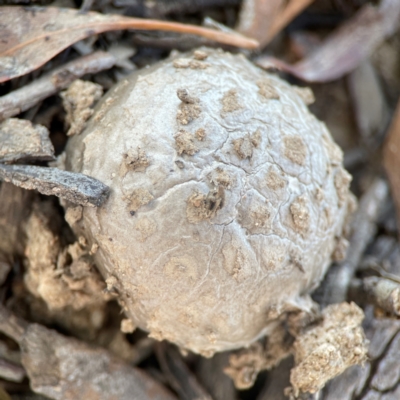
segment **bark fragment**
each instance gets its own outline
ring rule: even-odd
[[[56,400],[73,400],[78,399],[103,400],[131,400],[132,398],[140,400],[174,400],[175,398],[153,379],[139,369],[131,367],[112,356],[104,349],[91,347],[81,341],[63,336],[38,324],[27,324],[12,315],[2,306],[0,312],[0,331],[10,336],[20,344],[22,355],[22,363],[30,379],[31,387],[35,392]]]
[[[5,162],[10,163],[18,161],[28,161],[32,160],[43,161],[49,161],[54,160],[54,149],[49,137],[49,131],[44,126],[38,125],[33,125],[30,121],[11,118],[0,124],[0,162]]]
[[[56,168],[48,168],[35,166],[21,165],[6,165],[0,164],[0,179],[28,190],[36,190],[43,194],[56,196],[64,199],[76,204],[98,207],[105,201],[108,195],[109,188],[98,180],[82,174],[65,171],[60,170]]]

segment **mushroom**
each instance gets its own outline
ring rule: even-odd
[[[208,356],[220,351],[247,346],[273,330],[279,317],[289,310],[309,310],[311,303],[309,293],[317,287],[335,256],[343,253],[343,231],[355,201],[349,191],[350,176],[342,166],[342,152],[332,139],[324,123],[317,120],[307,109],[310,90],[291,86],[279,78],[256,67],[242,55],[204,48],[188,54],[177,54],[162,62],[136,72],[116,85],[99,103],[85,130],[70,138],[66,151],[65,169],[93,176],[111,188],[111,195],[100,208],[67,205],[67,218],[77,235],[86,237],[97,265],[110,289],[116,293],[129,320],[158,340],[166,339],[185,349]]]

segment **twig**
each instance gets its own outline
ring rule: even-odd
[[[204,28],[199,26],[166,21],[134,18],[112,14],[102,14],[94,12],[80,13],[73,9],[54,7],[1,7],[0,12],[0,18],[3,22],[0,27],[0,36],[5,39],[0,42],[0,64],[5,67],[0,69],[0,82],[4,82],[35,70],[68,47],[81,40],[93,35],[111,31],[132,29],[137,30],[149,30],[153,31],[162,30],[179,33],[196,35],[228,45],[252,49],[257,48],[259,44],[256,40],[247,38],[237,33],[226,33]],[[15,25],[27,25],[30,29],[13,29]],[[48,29],[50,20],[52,28]]]
[[[99,51],[72,61],[35,80],[31,83],[4,96],[0,97],[0,121],[9,117],[14,116],[32,107],[39,102],[65,88],[75,80],[80,77],[86,74],[93,74],[111,68],[114,64],[116,60],[114,56],[107,52]]]
[[[398,227],[400,227],[400,172],[399,174],[400,162],[399,156],[400,148],[400,101],[399,99],[397,106],[390,128],[384,151],[384,164],[389,180],[396,208]]]
[[[381,308],[385,311],[393,315],[400,316],[400,283],[392,281],[394,280],[377,277],[368,277],[363,279],[354,279],[351,283],[350,291],[352,297],[363,302],[367,302]]]
[[[83,13],[90,11],[91,7],[92,8],[94,0],[83,0],[82,4],[80,8],[80,11]]]
[[[205,392],[205,391],[197,381],[188,368],[177,351],[170,346],[163,343],[161,343],[156,346],[156,354],[161,367],[170,384],[179,395],[180,399],[185,400],[211,400],[211,396]]]
[[[99,181],[91,177],[78,173],[74,173],[53,168],[24,165],[8,165],[0,164],[0,180],[4,180],[22,188],[30,190],[37,190],[41,193],[47,195],[54,195],[77,204],[85,206],[100,206],[106,199],[109,192],[109,188]]]
[[[26,375],[25,370],[20,366],[14,364],[8,361],[1,359],[0,360],[0,377],[14,382],[22,382],[22,381]]]
[[[8,336],[13,339],[18,343],[21,341],[28,324],[24,321],[20,319],[15,316],[7,309],[2,305],[0,305],[0,332]]]
[[[388,186],[386,182],[379,178],[377,178],[360,200],[359,207],[353,218],[353,232],[350,241],[349,249],[346,259],[342,262],[332,267],[329,271],[325,279],[325,283],[320,289],[324,291],[320,302],[322,306],[345,301],[349,285],[359,264],[361,257],[376,231],[376,227],[375,223],[377,219],[388,194]]]

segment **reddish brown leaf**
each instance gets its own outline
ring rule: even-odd
[[[243,3],[237,28],[238,31],[245,35],[259,40],[261,47],[267,44],[269,37],[268,32],[275,19],[283,7],[284,3],[284,0],[245,0]]]
[[[283,0],[244,0],[240,15],[240,19],[237,30],[247,36],[257,39],[262,47],[266,46],[273,38],[278,33],[286,26],[302,11],[315,0],[292,0],[288,2]]]
[[[393,118],[384,150],[384,165],[390,182],[392,193],[396,207],[398,225],[400,228],[400,101],[399,99],[396,112]]]
[[[268,31],[268,34],[264,41],[267,43],[274,38],[273,37],[283,29],[298,15],[315,0],[291,0],[273,22]]]
[[[258,64],[262,67],[267,68],[275,67],[309,82],[324,82],[337,79],[356,68],[363,60],[367,58],[382,41],[396,29],[400,21],[400,2],[396,0],[384,0],[379,9],[368,5],[364,6],[353,18],[345,23],[331,35],[313,52],[303,60],[293,65],[288,64],[283,61],[265,57],[258,60]]]
[[[72,44],[89,36],[107,31],[128,29],[147,30],[164,30],[197,35],[229,45],[248,48],[254,48],[258,47],[258,42],[240,35],[212,30],[198,26],[162,21],[132,18],[116,15],[105,15],[94,12],[83,14],[74,9],[35,7],[0,7],[0,83],[25,74],[39,67],[66,48]]]

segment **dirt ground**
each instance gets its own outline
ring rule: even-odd
[[[0,0],[0,400],[85,399],[282,400],[286,399],[329,400],[400,400],[400,247],[399,238],[400,206],[400,0],[82,0]],[[136,328],[124,314],[115,277],[104,279],[91,258],[98,250],[95,244],[89,248],[86,237],[73,234],[74,224],[82,218],[82,207],[99,207],[107,199],[107,186],[89,177],[68,175],[60,167],[68,137],[81,134],[103,94],[134,71],[150,66],[176,52],[195,49],[202,45],[242,54],[254,63],[294,85],[313,114],[326,125],[344,154],[343,165],[352,176],[351,190],[357,200],[345,239],[338,239],[333,262],[320,286],[313,291],[310,311],[302,313],[290,311],[278,316],[276,331],[247,348],[220,353],[208,358],[187,351]],[[208,137],[203,128],[191,135],[183,128],[175,138],[179,154],[193,155]],[[126,153],[119,175],[146,169],[151,161],[141,148]],[[199,100],[182,91],[178,96],[182,102],[178,119],[183,126],[200,116]],[[193,60],[177,59],[175,68],[203,69],[208,63],[203,51],[197,51]],[[129,198],[132,215],[154,198],[150,193],[142,191]],[[210,200],[204,193],[191,196],[192,220],[200,220],[198,206]],[[127,22],[123,17],[184,23],[186,28],[154,23],[143,28],[135,19]],[[235,151],[245,160],[253,139],[237,139]],[[142,242],[156,229],[149,219],[140,224]],[[225,113],[238,109],[233,93],[223,100]],[[219,205],[207,217],[214,216],[224,199],[219,192],[211,200]],[[269,98],[279,98],[272,87],[258,87]],[[218,178],[226,188],[231,182],[222,172]],[[186,26],[209,28],[215,33],[201,32]],[[113,101],[110,96],[102,106],[105,110]],[[77,205],[65,211],[66,201]],[[103,116],[101,107],[94,119]]]

